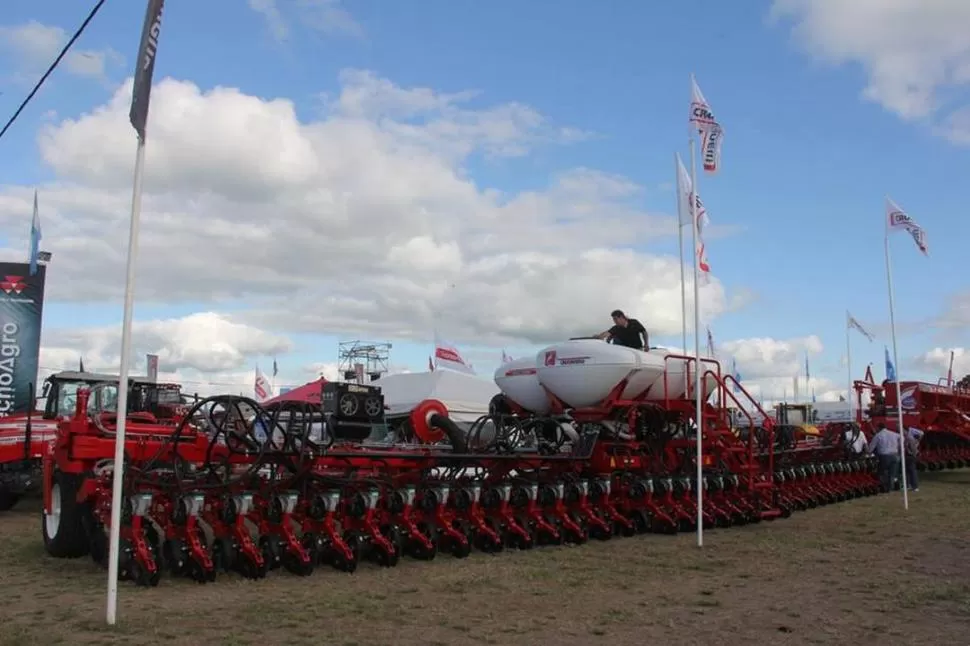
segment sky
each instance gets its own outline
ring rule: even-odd
[[[890,236],[900,376],[934,382],[944,375],[952,348],[957,377],[970,372],[970,292],[959,269],[970,230],[958,188],[970,169],[970,4],[962,0],[782,0],[743,3],[544,0],[373,2],[349,0],[210,0],[204,3],[169,3],[164,15],[151,98],[135,299],[134,370],[144,370],[144,353],[159,353],[161,375],[201,392],[252,390],[254,367],[278,364],[277,388],[336,374],[338,341],[391,342],[391,371],[425,370],[435,334],[458,346],[480,375],[490,379],[504,351],[521,357],[562,339],[603,331],[615,307],[644,322],[655,345],[682,346],[675,153],[688,160],[690,77],[693,73],[724,130],[721,169],[698,175],[698,190],[711,219],[705,235],[713,279],[700,288],[700,314],[723,363],[733,362],[754,395],[772,401],[788,395],[808,356],[812,378],[801,394],[832,401],[845,391],[846,310],[876,338],[851,333],[853,376],[861,378],[868,362],[881,380],[885,347],[891,345],[884,236],[888,195],[926,230],[928,258],[903,233]],[[117,371],[136,137],[127,117],[144,2],[108,2],[0,143],[0,259],[26,260],[33,191],[38,190],[44,249],[50,251],[41,368]],[[12,114],[94,3],[7,0],[0,28],[0,117]],[[687,227],[688,294],[692,258]]]

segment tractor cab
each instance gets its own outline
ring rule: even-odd
[[[784,426],[795,427],[806,435],[818,436],[820,434],[818,429],[819,417],[818,412],[812,404],[790,404],[787,403],[775,405],[776,419],[776,426]]]
[[[63,371],[49,376],[45,381],[41,397],[45,399],[43,418],[54,419],[73,415],[75,410],[78,390],[98,385],[104,386],[93,389],[89,409],[104,412],[117,412],[117,390],[118,376],[87,372]],[[186,403],[178,384],[162,384],[153,382],[144,377],[129,377],[128,412],[147,412],[159,419],[174,418]]]

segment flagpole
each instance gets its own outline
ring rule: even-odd
[[[891,267],[888,220],[887,221],[884,242],[886,265],[892,342],[893,350],[893,359],[895,371],[895,381],[897,418],[901,466],[901,486],[903,494],[904,509],[908,510],[908,495],[906,477],[906,462],[904,436],[906,431],[903,425],[903,419],[898,355],[894,313],[894,292]]]
[[[679,252],[680,281],[682,312],[682,347],[685,355],[687,351],[687,314],[686,287],[684,263],[684,256],[683,223],[681,217],[683,210],[682,202],[683,198],[679,180],[680,176],[680,163],[678,155],[675,152],[675,174],[678,179],[677,184],[677,200]],[[685,382],[685,392],[688,386]]]
[[[117,414],[113,476],[111,515],[109,537],[109,566],[107,623],[114,626],[116,617],[122,499],[128,390],[128,380],[130,368],[131,334],[139,228],[145,143],[143,138],[139,137],[136,155],[130,223],[121,346],[121,355],[117,399]]]
[[[697,509],[697,547],[703,547],[703,421],[702,417],[704,400],[702,386],[702,371],[700,347],[699,284],[698,265],[700,260],[697,249],[698,226],[697,215],[697,200],[698,190],[696,172],[695,140],[692,135],[689,139],[691,171],[691,193],[690,198],[692,237],[692,242],[694,251],[693,272],[694,320],[695,387],[696,450],[697,471],[696,475]]]
[[[122,505],[129,371],[130,373],[131,334],[142,193],[146,132],[151,86],[164,0],[148,0],[139,47],[129,118],[138,135],[133,182],[127,262],[117,402],[117,415],[113,469],[112,496],[109,535],[109,569],[106,620],[109,625],[115,625],[117,616],[117,596],[120,542],[121,509]]]
[[[850,314],[846,310],[846,357],[847,379],[847,400],[849,407],[849,419],[850,423],[855,421],[853,417],[854,403],[852,389],[853,384],[851,366],[851,354],[850,331],[849,318]]]

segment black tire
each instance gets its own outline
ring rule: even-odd
[[[0,490],[0,512],[4,511],[8,511],[14,507],[21,497],[21,494],[7,490]]]
[[[87,555],[91,547],[84,523],[84,516],[87,512],[86,506],[77,502],[77,495],[82,479],[79,475],[56,472],[53,476],[51,496],[52,511],[60,513],[51,515],[50,520],[46,512],[42,511],[41,524],[45,549],[52,556],[59,558],[77,558]]]

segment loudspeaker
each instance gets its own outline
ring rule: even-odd
[[[336,441],[341,439],[357,441],[367,439],[375,425],[383,425],[385,420],[383,395],[380,387],[338,382],[327,382],[322,389],[322,411],[331,421],[330,431]]]

